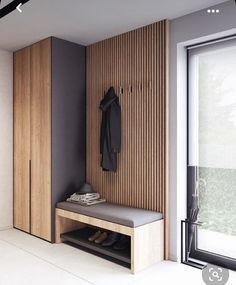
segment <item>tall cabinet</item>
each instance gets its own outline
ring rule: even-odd
[[[55,222],[55,209],[56,203],[63,200],[77,189],[85,180],[85,79],[85,47],[69,42],[55,38],[48,38],[14,53],[14,226],[19,229],[46,240],[54,242]]]

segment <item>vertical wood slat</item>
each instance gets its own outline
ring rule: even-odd
[[[168,166],[167,145],[167,121],[168,71],[168,21],[162,21],[103,41],[92,45],[87,48],[87,180],[107,201],[140,208],[163,212],[165,219],[166,237],[167,241],[168,218],[167,195],[167,170]],[[100,166],[100,149],[99,142],[101,118],[101,112],[99,108],[100,101],[110,86],[114,86],[116,92],[119,97],[122,111],[122,141],[121,152],[118,157],[118,169],[117,173],[109,172],[103,172]],[[168,256],[168,243],[166,243],[166,259]]]

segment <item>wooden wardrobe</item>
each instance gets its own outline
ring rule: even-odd
[[[78,189],[85,180],[85,79],[85,47],[69,42],[55,38],[48,38],[14,53],[14,227],[46,240],[54,242],[55,222],[55,207],[57,202],[62,201]]]

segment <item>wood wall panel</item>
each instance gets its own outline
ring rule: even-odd
[[[30,157],[30,79],[30,48],[26,48],[19,51],[14,54],[14,226],[19,229],[28,232],[30,231],[30,163],[29,165]]]
[[[165,217],[167,235],[167,158],[167,130],[168,60],[168,21],[162,21],[103,41],[92,45],[87,48],[87,179],[99,193],[109,201],[125,205],[163,212]],[[122,111],[122,141],[121,152],[118,158],[118,169],[117,173],[109,172],[103,172],[100,166],[99,139],[100,135],[101,113],[99,109],[99,103],[110,86],[114,86],[116,92],[119,97]],[[166,245],[166,258],[168,257],[167,244]]]
[[[31,128],[31,233],[46,240],[51,241],[51,38],[49,38],[31,46]]]

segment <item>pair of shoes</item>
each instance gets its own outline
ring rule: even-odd
[[[95,233],[95,234],[89,237],[88,240],[92,242],[95,242],[96,244],[100,244],[104,242],[107,238],[108,236],[107,232],[101,232],[100,230],[96,232]]]
[[[108,237],[102,244],[103,247],[110,247],[114,245],[119,239],[121,235],[120,234],[115,232],[111,232]]]
[[[118,250],[124,250],[130,247],[130,237],[125,235],[121,235],[118,241],[118,243],[117,241],[113,247],[113,249]]]
[[[92,242],[96,240],[101,234],[102,233],[99,229],[99,231],[95,232],[93,235],[88,238],[88,240]]]
[[[91,236],[87,239],[91,242],[95,242],[96,244],[100,244],[104,247],[109,247],[113,246],[113,249],[118,250],[124,250],[130,247],[130,237],[125,235],[120,234],[115,232],[110,232],[109,236],[107,232],[103,232],[100,230],[98,230]]]
[[[125,235],[120,234],[115,232],[111,232],[108,237],[102,244],[103,247],[109,247],[113,246],[113,249],[118,250],[124,250],[130,247],[130,237]]]

